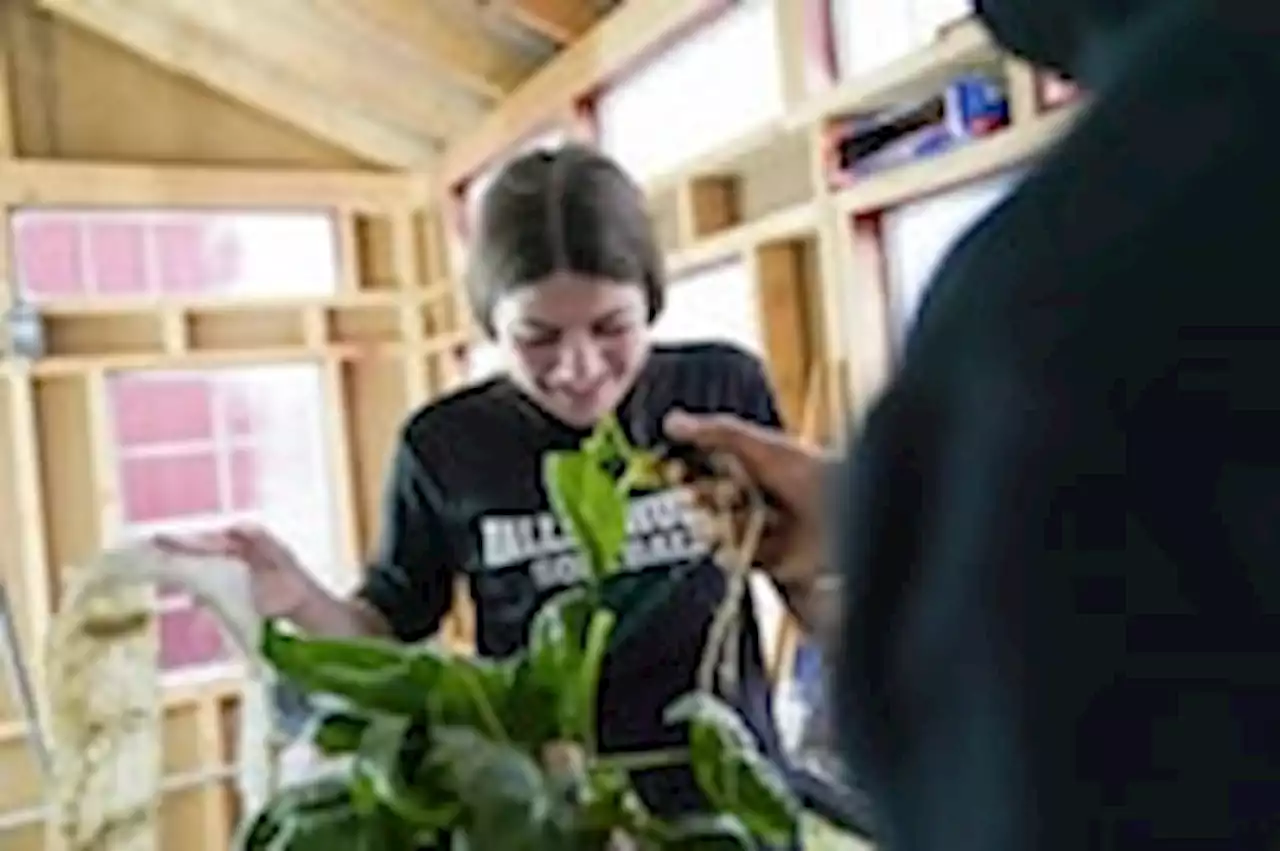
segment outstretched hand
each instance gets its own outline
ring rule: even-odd
[[[782,585],[806,585],[818,575],[822,552],[821,507],[822,481],[832,459],[824,453],[805,446],[785,434],[728,414],[696,414],[676,410],[665,417],[664,430],[668,438],[708,453],[724,454],[734,458],[752,485],[769,497],[775,510],[757,554],[757,565],[767,571]]]
[[[179,556],[214,556],[232,559],[244,563],[249,569],[253,600],[259,615],[268,618],[292,616],[317,595],[318,587],[288,547],[268,531],[254,526],[237,526],[222,531],[187,537],[159,536],[152,543],[163,552]]]

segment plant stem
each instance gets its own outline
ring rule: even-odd
[[[634,771],[641,771],[687,764],[690,758],[689,749],[680,748],[655,751],[648,751],[629,753],[618,753],[594,757],[593,767],[627,772]]]
[[[461,669],[463,680],[475,701],[479,712],[489,730],[491,736],[496,739],[505,743],[509,741],[509,737],[495,711],[490,703],[481,683],[473,670],[464,666]]]

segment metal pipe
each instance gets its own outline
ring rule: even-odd
[[[52,759],[42,725],[29,669],[22,654],[14,615],[6,587],[0,581],[0,655],[4,656],[12,689],[17,697],[27,725],[25,734],[47,784],[52,776]]]

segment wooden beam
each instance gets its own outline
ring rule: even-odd
[[[363,111],[388,125],[401,127],[420,136],[441,141],[475,125],[490,105],[473,94],[439,82],[438,68],[423,63],[417,51],[389,49],[349,16],[328,14],[303,0],[217,0],[115,0],[119,4],[154,15],[172,15],[237,46],[239,55],[228,58],[230,62],[255,61],[277,70],[283,76],[307,84],[331,100]]]
[[[505,97],[536,68],[536,61],[515,55],[495,39],[482,26],[443,15],[421,0],[313,0],[316,8],[338,19],[348,21],[350,26],[363,26],[377,32],[377,37],[408,49],[458,83],[479,95],[497,100]]]
[[[59,160],[23,159],[0,163],[0,200],[10,205],[149,207],[159,206],[306,207],[345,206],[354,210],[381,211],[403,205],[415,189],[411,181],[399,175],[340,170],[305,170],[287,171],[213,167],[151,166]]]
[[[639,63],[663,45],[725,7],[731,0],[630,0],[605,17],[583,37],[545,65],[481,122],[473,132],[466,133],[447,146],[439,175],[443,192],[467,178],[524,136],[598,89],[601,85]]]
[[[166,69],[194,79],[376,163],[392,167],[433,169],[438,151],[436,142],[377,120],[335,102],[302,81],[293,80],[245,57],[233,38],[221,37],[180,19],[139,12],[133,4],[114,0],[38,0],[41,7],[71,22],[114,41]]]
[[[504,10],[513,20],[558,44],[568,44],[581,38],[599,19],[599,15],[588,0],[510,0]]]

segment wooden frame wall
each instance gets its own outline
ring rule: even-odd
[[[376,530],[381,481],[397,428],[409,409],[452,385],[457,377],[456,348],[467,332],[460,327],[444,264],[443,229],[416,180],[408,176],[336,171],[266,171],[19,160],[7,155],[0,163],[0,315],[14,304],[11,213],[19,207],[331,209],[341,238],[341,289],[330,297],[298,299],[103,299],[60,301],[41,306],[48,343],[48,355],[33,362],[0,359],[0,473],[12,480],[13,503],[0,493],[0,521],[9,550],[0,550],[0,574],[14,593],[20,638],[40,694],[43,681],[41,658],[62,570],[115,539],[120,529],[119,492],[105,430],[105,377],[117,369],[162,369],[302,361],[320,364],[324,375],[330,462],[338,474],[334,509],[344,558],[355,570]],[[170,791],[165,808],[165,848],[226,851],[234,804],[229,782],[234,760],[234,721],[240,677],[228,676],[170,690],[166,697],[165,768]],[[57,850],[56,838],[46,835],[41,778],[26,739],[29,730],[19,719],[0,719],[0,843],[8,851]]]

